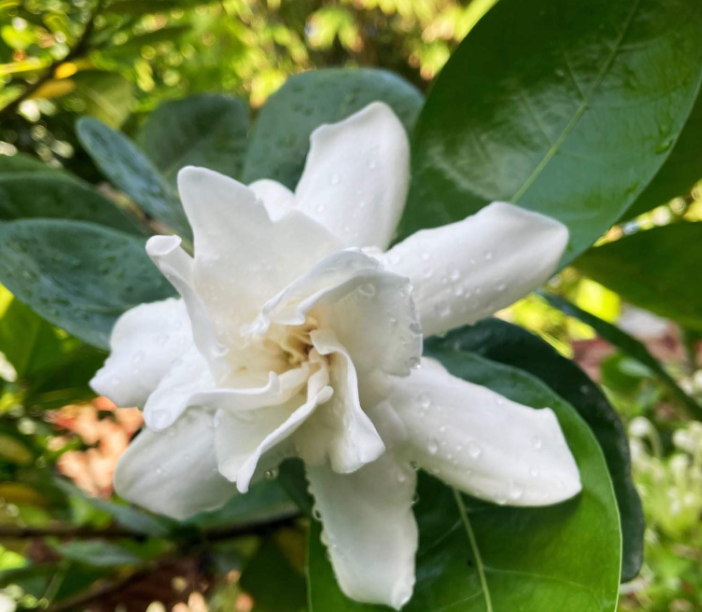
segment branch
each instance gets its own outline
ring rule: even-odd
[[[68,53],[64,58],[52,62],[38,80],[25,88],[23,92],[0,110],[0,119],[1,119],[12,113],[26,100],[46,83],[52,79],[57,69],[64,64],[80,57],[88,51],[90,39],[94,31],[95,23],[95,19],[99,13],[102,2],[102,0],[99,0],[85,27],[84,31],[74,47]]]

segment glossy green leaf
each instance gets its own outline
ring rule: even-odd
[[[256,604],[255,612],[306,612],[306,589],[304,576],[301,572],[294,568],[274,539],[269,538],[264,541],[259,549],[243,570],[240,581],[241,587],[251,595]]]
[[[106,177],[117,187],[129,195],[146,213],[183,237],[189,237],[191,233],[184,211],[176,195],[153,164],[125,135],[94,119],[82,117],[77,124],[77,134],[82,144]]]
[[[179,100],[165,102],[152,113],[139,134],[137,141],[145,153],[171,184],[175,186],[178,171],[186,165],[202,166],[235,178],[239,178],[246,150],[249,113],[246,103],[239,99],[216,94],[198,94]]]
[[[74,179],[43,172],[29,172],[23,171],[10,174],[0,174],[0,222],[25,218],[50,218],[88,221],[123,231],[143,235],[144,231],[136,220],[88,186]]]
[[[563,262],[569,262],[593,243],[632,205],[661,167],[683,129],[697,96],[702,75],[702,5],[696,0],[594,0],[589,2],[540,0],[501,0],[473,29],[447,63],[433,87],[414,131],[412,155],[413,182],[402,229],[405,235],[422,228],[461,220],[494,200],[503,200],[555,217],[570,227],[570,241]]]
[[[211,528],[225,525],[232,526],[263,522],[297,514],[297,509],[276,480],[270,480],[266,479],[253,485],[245,495],[236,494],[220,509],[210,512],[200,514],[187,521],[190,524],[196,525],[201,528]]]
[[[576,265],[587,276],[618,293],[627,301],[664,317],[672,319],[691,329],[702,330],[702,284],[693,280],[698,277],[702,263],[702,223],[682,222],[638,232],[590,250],[577,260]]]
[[[252,133],[243,171],[244,182],[249,183],[262,178],[274,179],[294,189],[303,170],[311,133],[322,124],[338,122],[363,108],[373,101],[383,101],[393,109],[409,132],[423,104],[422,94],[414,87],[396,75],[382,70],[370,69],[326,69],[308,72],[290,77],[277,93],[272,95],[263,106]]]
[[[560,355],[551,345],[524,329],[499,319],[486,319],[473,326],[463,328],[449,334],[445,337],[430,339],[427,349],[441,351],[442,347],[472,352],[497,362],[524,370],[547,384],[551,389],[575,408],[594,433],[603,451],[614,487],[621,519],[623,542],[622,582],[630,581],[639,573],[643,560],[643,542],[645,525],[641,501],[632,480],[629,445],[625,430],[618,416],[599,387],[572,361]]]
[[[0,281],[19,299],[44,318],[94,346],[106,348],[111,329],[118,316],[128,309],[145,302],[159,300],[173,295],[173,289],[152,263],[145,252],[143,239],[94,224],[77,221],[41,219],[27,219],[0,224]]]
[[[596,439],[574,409],[541,382],[525,372],[446,347],[434,353],[453,374],[493,389],[511,399],[537,408],[548,406],[555,411],[580,469],[584,490],[577,498],[555,506],[540,508],[514,508],[496,506],[461,495],[425,474],[420,475],[419,502],[415,507],[420,533],[415,594],[403,612],[560,612],[564,610],[583,612],[611,612],[616,608],[620,572],[621,540],[616,502],[605,461]],[[350,601],[341,594],[319,538],[319,526],[315,523],[310,536],[308,572],[310,612],[379,612],[385,608],[365,605]]]
[[[696,182],[702,179],[702,148],[699,143],[702,132],[702,92],[699,93],[694,107],[682,132],[665,163],[648,186],[624,215],[624,219],[630,219],[668,202],[676,197],[687,195]]]
[[[75,85],[74,92],[70,95],[80,97],[84,109],[83,113],[116,128],[122,125],[130,113],[134,97],[131,81],[117,72],[94,70],[85,70],[77,73],[71,78]]]
[[[684,392],[662,366],[649,352],[645,345],[617,327],[583,310],[564,299],[551,294],[542,294],[547,301],[552,306],[592,327],[598,335],[628,355],[647,367],[669,390],[673,396],[688,409],[691,415],[698,419],[702,419],[702,407],[691,397]]]

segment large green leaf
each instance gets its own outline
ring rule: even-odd
[[[654,358],[643,344],[619,328],[580,308],[559,296],[544,293],[543,296],[549,304],[570,316],[576,318],[590,326],[597,334],[610,343],[651,370],[654,375],[658,377],[661,382],[667,386],[672,395],[688,409],[691,415],[698,419],[702,419],[702,407],[681,388],[672,376],[668,374],[661,364]]]
[[[687,195],[695,183],[702,178],[702,147],[700,147],[700,134],[702,134],[702,92],[699,93],[694,107],[682,132],[665,163],[648,186],[624,215],[625,219],[630,219],[668,202],[676,197]]]
[[[589,277],[620,294],[625,300],[659,315],[675,320],[692,329],[702,330],[702,284],[695,281],[702,267],[702,223],[682,222],[638,232],[597,248],[591,249],[577,260],[576,266]]]
[[[414,87],[396,75],[382,70],[370,69],[324,69],[291,76],[281,89],[270,97],[262,109],[252,133],[250,145],[245,161],[243,173],[244,182],[248,183],[263,178],[274,179],[294,190],[303,169],[311,133],[322,124],[337,122],[360,110],[373,101],[383,101],[393,109],[409,132],[423,104],[422,94]]]
[[[555,506],[540,508],[513,508],[496,506],[461,495],[423,473],[420,478],[419,501],[415,508],[420,530],[420,543],[417,558],[417,582],[413,598],[403,610],[407,612],[561,612],[565,610],[583,612],[613,612],[617,602],[621,554],[621,538],[616,502],[604,459],[596,439],[574,409],[542,383],[525,372],[447,347],[435,352],[453,374],[489,387],[511,399],[537,408],[548,406],[555,411],[581,471],[583,491],[577,498]],[[310,612],[369,612],[385,608],[358,604],[346,599],[339,590],[319,537],[319,528],[315,522],[310,537],[308,574]]]
[[[402,230],[403,234],[460,220],[494,200],[507,201],[555,217],[570,227],[570,242],[563,261],[571,261],[609,228],[637,198],[660,168],[681,133],[697,95],[702,74],[702,4],[697,0],[593,0],[585,3],[578,0],[501,0],[475,27],[453,55],[435,83],[416,126],[413,142],[413,181]]]
[[[428,344],[429,351],[445,348],[473,352],[492,360],[524,370],[542,380],[556,393],[576,409],[594,433],[603,451],[614,487],[621,519],[623,543],[622,582],[630,581],[639,573],[643,559],[643,541],[645,525],[641,501],[632,480],[628,438],[620,419],[598,386],[572,361],[562,356],[550,345],[524,329],[499,319],[486,319],[471,327],[466,327],[451,333],[445,337],[432,339]]]
[[[45,172],[23,172],[0,174],[0,221],[4,221],[25,218],[59,218],[89,221],[131,233],[144,234],[144,231],[135,219],[86,185],[74,179]]]
[[[114,185],[129,195],[149,215],[184,237],[190,237],[190,228],[183,209],[176,195],[155,167],[133,143],[123,134],[92,118],[81,118],[77,124],[77,134],[82,144],[106,177],[110,179]]]
[[[200,94],[164,103],[151,115],[136,140],[146,154],[171,184],[175,186],[178,170],[187,165],[202,166],[236,178],[240,175],[245,153],[249,114],[248,108],[242,100],[221,95]]]
[[[8,300],[6,307],[0,306],[0,350],[12,365],[19,378],[31,375],[42,369],[59,363],[65,356],[63,339],[58,336],[54,328],[25,305],[13,298],[5,288],[0,286],[0,301]]]
[[[67,177],[71,178],[71,175],[63,172],[59,169],[48,166],[43,162],[36,158],[26,154],[20,153],[11,156],[5,155],[0,155],[0,177],[20,172],[47,174],[51,176]]]
[[[142,303],[163,299],[173,294],[173,289],[152,263],[144,251],[144,239],[93,224],[77,221],[41,219],[27,219],[0,224],[0,281],[19,299],[44,318],[89,343],[99,347],[107,348],[109,335],[116,318],[128,309]]]

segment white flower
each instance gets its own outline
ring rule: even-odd
[[[180,519],[222,505],[237,489],[241,491],[287,456],[303,458],[336,574],[344,593],[358,600],[400,608],[412,595],[418,533],[412,509],[416,477],[412,461],[460,490],[495,502],[526,506],[552,504],[571,497],[581,489],[578,470],[551,409],[533,410],[505,399],[487,389],[450,376],[438,362],[421,358],[422,338],[478,320],[510,304],[545,281],[554,271],[567,241],[567,228],[552,219],[503,203],[494,203],[464,221],[417,233],[386,252],[403,209],[408,186],[409,148],[404,129],[387,105],[375,103],[340,123],[322,126],[313,133],[305,169],[295,192],[267,179],[248,186],[203,168],[185,168],[178,176],[180,194],[194,233],[194,258],[183,250],[177,237],[152,237],[146,251],[183,297],[139,306],[120,317],[111,338],[112,354],[92,382],[93,388],[123,406],[143,406],[147,426],[121,459],[114,481],[119,494],[152,510]]]

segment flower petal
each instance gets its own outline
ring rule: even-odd
[[[258,408],[252,411],[238,412],[226,410],[218,410],[216,426],[216,446],[220,472],[229,480],[236,483],[239,491],[243,493],[247,491],[261,457],[284,442],[299,428],[318,406],[328,400],[332,394],[332,387],[324,386],[314,394],[308,393],[307,401],[301,402],[299,394],[284,404]]]
[[[183,520],[201,512],[214,509],[220,506],[236,493],[236,488],[218,473],[213,441],[212,418],[204,409],[190,409],[165,432],[156,432],[146,429],[141,432],[131,444],[119,461],[115,475],[114,482],[117,493],[124,498],[157,513],[163,514],[178,520]]]
[[[140,305],[124,313],[115,324],[110,340],[111,352],[104,365],[89,383],[96,393],[107,396],[119,406],[124,407],[134,406],[143,407],[149,395],[157,386],[179,355],[188,350],[193,344],[190,322],[183,301],[176,299],[167,300]]]
[[[555,272],[568,240],[568,230],[564,225],[554,219],[501,202],[495,202],[462,221],[434,229],[420,231],[392,248],[382,259],[388,269],[411,278],[414,294],[425,337],[475,322],[520,299],[542,284]]]
[[[385,446],[373,424],[360,405],[357,375],[352,361],[348,353],[330,330],[311,332],[311,338],[314,346],[321,355],[329,357],[330,382],[334,392],[330,400],[318,408],[295,435],[295,441],[299,454],[308,465],[321,465],[329,458],[333,470],[339,473],[350,473],[375,460],[384,452]]]
[[[320,513],[323,526],[323,540],[328,548],[331,560],[339,585],[346,595],[355,600],[366,603],[388,605],[399,610],[411,597],[414,585],[415,558],[418,542],[418,531],[412,507],[416,483],[416,474],[409,464],[397,459],[392,453],[385,453],[376,461],[351,474],[340,475],[327,467],[307,467],[307,473],[311,490],[316,502],[315,510]]]
[[[146,401],[144,408],[144,418],[148,427],[155,431],[161,431],[173,425],[185,410],[192,405],[205,405],[192,399],[201,391],[214,388],[216,384],[205,360],[194,345],[190,350],[180,356],[175,360],[167,373],[163,376],[158,385]]]
[[[146,248],[147,253],[154,263],[164,275],[180,293],[186,306],[192,327],[194,343],[211,368],[212,372],[218,381],[225,380],[230,371],[230,363],[224,358],[229,351],[227,347],[218,341],[209,313],[194,288],[194,261],[181,247],[181,239],[176,236],[154,236],[147,241]]]
[[[449,374],[437,361],[422,359],[422,366],[407,378],[399,379],[387,400],[404,424],[407,438],[404,453],[412,460],[447,483],[469,494],[498,503],[520,506],[550,505],[570,498],[580,492],[581,486],[578,469],[553,412],[547,408],[536,410],[511,401],[486,388],[459,379]]]
[[[277,221],[272,221],[253,190],[230,178],[202,168],[186,167],[178,174],[178,184],[183,204],[194,233],[195,261],[194,274],[195,290],[209,310],[221,342],[232,348],[241,342],[239,331],[242,325],[253,321],[266,301],[305,272],[326,255],[339,249],[339,243],[327,230],[298,211],[290,211]]]
[[[362,247],[373,246],[385,249],[391,241],[403,210],[409,182],[409,144],[404,128],[391,109],[383,103],[375,102],[341,122],[319,127],[313,133],[304,171],[295,193],[298,209],[322,224],[343,241],[344,246]]]
[[[295,204],[295,198],[293,193],[285,186],[273,180],[263,179],[250,184],[249,187],[263,203],[270,218],[274,221],[278,220],[286,213],[294,208]]]

